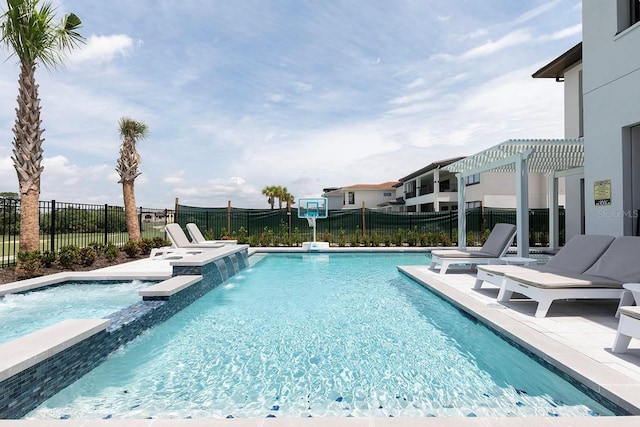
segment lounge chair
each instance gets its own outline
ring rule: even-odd
[[[622,299],[618,311],[620,320],[619,321],[617,332],[612,348],[612,352],[617,353],[626,353],[632,337],[640,338],[640,286],[637,282],[633,284],[626,284],[624,285],[628,292],[632,294],[636,304],[636,306],[622,306],[623,302]]]
[[[563,248],[544,265],[535,266],[499,265],[484,265],[478,266],[474,289],[480,289],[483,283],[487,282],[495,285],[501,287],[506,274],[513,274],[530,272],[534,271],[555,273],[560,274],[582,274],[593,265],[611,244],[614,240],[614,237],[605,235],[577,235],[568,241]]]
[[[457,264],[468,264],[472,267],[479,264],[487,264],[492,261],[496,260],[505,255],[516,233],[516,226],[511,224],[500,223],[495,225],[485,244],[478,251],[450,250],[436,250],[431,252],[432,260],[431,259],[430,269],[435,269],[439,264],[440,268],[440,274],[446,274],[449,266]]]
[[[498,298],[498,302],[508,302],[514,292],[528,297],[538,302],[535,317],[545,317],[553,301],[561,299],[620,299],[624,292],[622,284],[640,282],[640,265],[637,261],[637,255],[640,251],[640,237],[630,236],[623,236],[615,239],[595,263],[581,274],[549,272],[536,272],[506,273]]]
[[[199,228],[195,223],[187,223],[186,227],[189,234],[193,243],[200,244],[237,244],[237,240],[206,240]]]
[[[165,226],[165,230],[174,248],[195,249],[204,249],[219,248],[225,245],[218,243],[193,243],[189,241],[186,235],[179,224],[175,223],[170,223]]]

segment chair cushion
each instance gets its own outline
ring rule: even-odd
[[[601,277],[585,275],[586,274],[561,274],[546,272],[535,272],[512,273],[506,273],[505,276],[523,284],[539,288],[551,289],[572,288],[622,288],[622,283],[614,280]]]
[[[482,252],[489,254],[494,257],[501,257],[505,251],[505,249],[512,241],[516,231],[516,226],[511,224],[501,223],[495,225],[487,240],[480,250]]]
[[[614,237],[605,235],[578,235],[570,239],[560,251],[548,261],[547,268],[574,273],[583,273],[592,266],[607,249],[615,239]]]
[[[633,283],[640,282],[640,262],[638,262],[638,257],[640,253],[640,236],[622,236],[616,238],[596,262],[588,269],[584,273],[588,275],[598,276],[615,280],[624,283]]]
[[[450,249],[452,250],[439,250],[431,251],[431,254],[441,258],[494,258],[491,254],[479,251],[465,251]]]
[[[624,315],[640,320],[640,307],[636,306],[622,306],[624,307],[620,307],[619,311],[621,315]]]

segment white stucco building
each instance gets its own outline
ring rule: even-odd
[[[391,181],[378,184],[359,184],[342,187],[325,188],[321,197],[327,197],[328,210],[352,209],[365,207],[371,209],[376,209],[379,205],[390,201],[394,201],[396,197],[396,189],[397,181]]]
[[[582,86],[584,113],[584,143],[585,155],[584,178],[585,218],[586,233],[610,234],[614,236],[638,234],[638,224],[637,211],[640,207],[640,54],[640,3],[636,0],[583,0]],[[607,198],[607,189],[611,192]]]

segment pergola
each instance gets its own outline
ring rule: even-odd
[[[549,213],[549,247],[558,247],[558,178],[583,173],[584,159],[584,147],[582,138],[576,139],[525,139],[509,140],[451,164],[443,168],[456,174],[458,182],[458,247],[466,248],[465,177],[483,172],[514,172],[516,181],[517,237],[517,248],[518,256],[525,257],[529,255],[529,216],[528,193],[528,173],[544,173],[548,178]]]

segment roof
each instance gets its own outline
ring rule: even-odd
[[[546,65],[541,68],[532,75],[533,78],[554,78],[558,80],[564,77],[565,70],[582,61],[582,41]]]
[[[346,189],[375,190],[390,189],[395,187],[398,183],[398,181],[389,181],[384,183],[376,184],[357,184],[349,186],[341,187],[344,191]]]
[[[465,158],[464,156],[460,157],[457,157],[446,159],[431,163],[423,168],[412,173],[402,178],[400,178],[400,182],[405,182],[419,176],[424,174],[432,170],[446,166],[450,164],[461,160]]]
[[[582,137],[577,139],[516,139],[508,140],[500,144],[451,164],[444,169],[456,173],[472,171],[515,172],[515,163],[509,160],[513,156],[531,151],[528,160],[528,171],[535,173],[545,173],[568,170],[584,166],[584,146]]]

